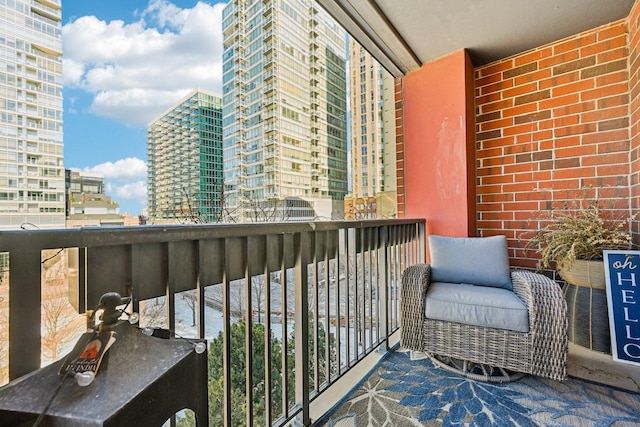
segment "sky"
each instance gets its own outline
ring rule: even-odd
[[[226,3],[212,0],[62,0],[62,15],[64,123],[64,168],[100,174],[105,177],[106,185],[105,193],[120,204],[120,211],[138,215],[147,204],[146,131],[148,123],[176,103],[193,89],[200,87],[222,95],[222,42],[221,21],[222,11]]]

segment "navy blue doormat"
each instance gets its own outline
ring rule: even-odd
[[[595,426],[640,427],[640,394],[628,392],[570,377],[566,382],[553,381],[528,375],[519,381],[503,384],[485,383],[469,380],[435,367],[428,358],[412,360],[408,351],[397,350],[386,357],[357,388],[351,391],[348,395],[331,413],[327,422],[319,424],[332,427],[401,426]]]

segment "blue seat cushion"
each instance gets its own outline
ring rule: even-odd
[[[513,292],[502,288],[489,287],[455,283],[431,282],[427,293],[425,313],[427,318],[431,319],[455,322],[464,324],[523,332],[529,332],[529,324],[527,307],[521,299]]]
[[[431,271],[431,281],[441,282],[460,283],[502,288],[512,290],[506,236],[495,236],[480,238],[452,237],[433,235],[428,236]]]

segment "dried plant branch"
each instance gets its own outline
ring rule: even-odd
[[[544,211],[535,219],[544,224],[525,245],[525,250],[537,250],[541,256],[538,264],[538,268],[548,268],[553,261],[560,262],[566,262],[569,266],[577,259],[602,259],[604,250],[629,249],[633,246],[631,234],[631,222],[640,214],[637,213],[626,218],[614,218],[615,210],[602,209],[597,200],[591,200],[584,203],[578,203],[576,208],[565,203],[565,209]]]

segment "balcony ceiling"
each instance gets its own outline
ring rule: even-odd
[[[338,22],[395,76],[400,76],[419,68],[425,63],[463,48],[467,48],[475,67],[567,37],[628,16],[634,0],[317,0]]]

